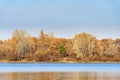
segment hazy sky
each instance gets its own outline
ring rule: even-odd
[[[85,32],[90,33],[96,35],[98,39],[109,37],[113,38],[117,38],[120,37],[120,0],[0,0],[0,39],[6,39],[11,37],[12,33],[15,29],[23,29],[27,30],[30,34],[34,36],[38,36],[40,29],[43,29],[46,33],[50,32],[54,32],[56,37],[71,38],[76,34],[79,33]]]

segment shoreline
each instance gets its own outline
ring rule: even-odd
[[[120,62],[110,61],[104,61],[106,62],[98,61],[87,61],[89,62],[83,61],[76,62],[74,61],[57,61],[59,62],[53,61],[43,61],[39,62],[33,61],[0,61],[0,63],[59,63],[57,64],[62,63],[68,63],[81,64],[79,63],[84,64],[88,63],[92,64],[92,63],[96,64],[100,64],[104,63],[102,64],[107,63],[120,63]]]

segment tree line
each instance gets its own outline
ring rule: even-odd
[[[42,29],[40,32],[39,37],[32,37],[27,31],[23,30],[15,30],[13,33],[11,38],[7,40],[0,40],[0,61],[11,61],[16,62],[14,61],[25,62],[91,62],[95,61],[102,62],[119,62],[120,60],[120,39],[112,40],[111,38],[98,40],[95,36],[87,33],[76,34],[72,39],[56,38],[53,33],[46,34]]]

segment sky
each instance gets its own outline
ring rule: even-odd
[[[88,33],[93,34],[99,39],[108,38],[114,38],[112,39],[120,38],[120,30],[119,32],[120,26],[120,0],[0,0],[0,39],[6,39],[11,38],[12,34],[13,31],[17,29],[21,30],[21,29],[25,30],[33,36],[34,36],[38,37],[40,30],[43,29],[45,33],[54,32],[55,37],[66,38],[73,38],[75,34],[78,34],[84,32]]]

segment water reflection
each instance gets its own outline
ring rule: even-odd
[[[15,73],[0,73],[0,80],[120,80],[120,73],[116,72],[72,72],[74,73],[70,72],[39,72],[31,73],[27,73],[23,72],[25,73],[13,72]]]

